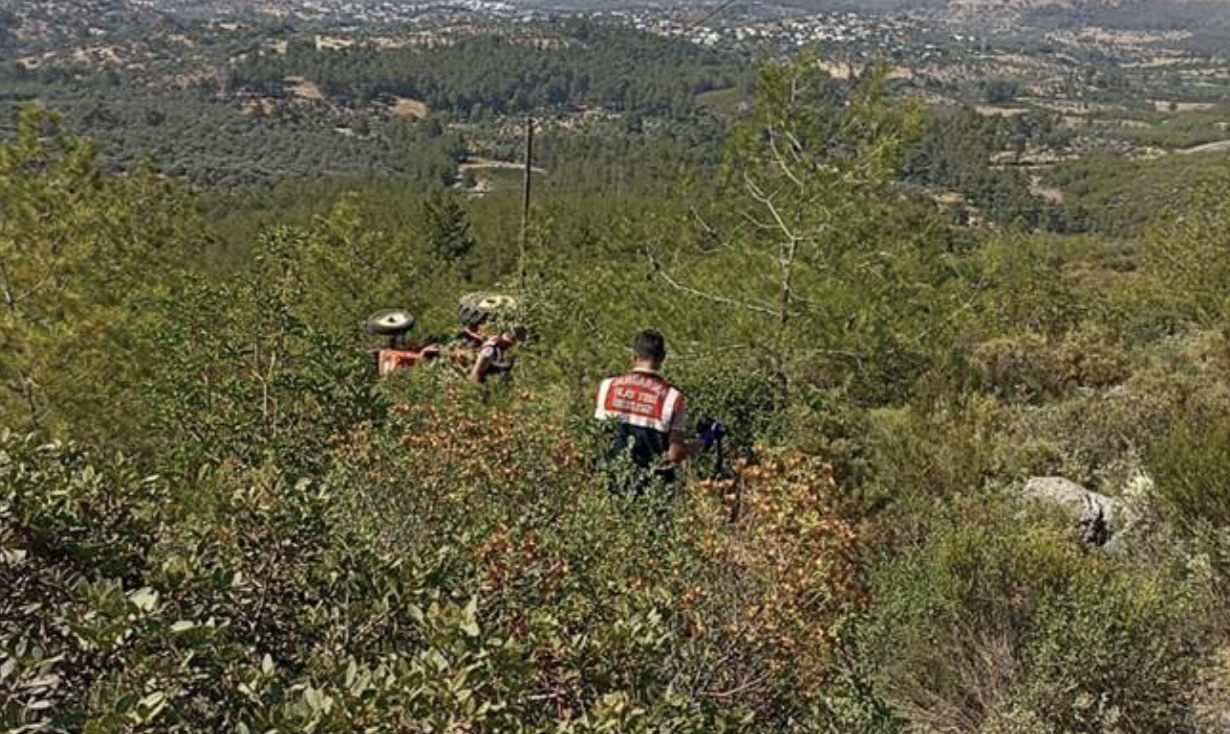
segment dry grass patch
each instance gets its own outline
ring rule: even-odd
[[[430,113],[430,109],[427,104],[421,101],[409,98],[401,97],[397,97],[388,105],[388,111],[392,116],[399,117],[419,119],[425,119]]]
[[[1152,100],[1156,112],[1177,112],[1181,113],[1210,111],[1217,106],[1213,103],[1182,102],[1165,100]]]
[[[326,98],[317,84],[299,76],[287,76],[284,81],[288,92],[295,98],[311,101],[322,101]]]

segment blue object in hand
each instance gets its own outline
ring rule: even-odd
[[[698,438],[702,444],[706,449],[710,447],[727,434],[727,427],[722,422],[706,417],[702,417],[698,423]]]

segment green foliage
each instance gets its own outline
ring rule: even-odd
[[[735,453],[749,453],[757,442],[777,443],[784,427],[785,409],[778,384],[763,375],[740,367],[738,363],[716,356],[679,370],[679,385],[687,395],[695,396],[689,403],[689,413],[694,416],[707,415],[723,421],[730,430],[728,445]]]
[[[991,392],[1006,398],[1039,398],[1054,394],[1060,390],[1062,376],[1044,338],[1034,334],[1026,334],[1021,337],[1002,337],[980,343],[971,356],[982,383]]]
[[[383,49],[371,44],[342,50],[321,50],[306,42],[293,42],[284,54],[266,53],[249,57],[232,72],[231,85],[280,94],[285,78],[295,76],[313,80],[330,97],[343,97],[363,103],[387,94],[423,100],[428,106],[472,119],[488,114],[520,113],[538,108],[571,105],[603,106],[627,112],[686,114],[692,110],[694,96],[727,85],[736,72],[719,54],[679,40],[666,39],[608,24],[576,19],[559,24],[528,26],[511,35],[479,34],[463,36],[450,43]]]
[[[1004,399],[1040,402],[1067,394],[1074,388],[1106,388],[1122,383],[1130,376],[1129,354],[1124,345],[1118,343],[1102,328],[1092,326],[1069,333],[1057,344],[1034,332],[993,338],[976,345],[969,358],[981,388]]]
[[[719,197],[691,215],[699,223],[673,235],[641,236],[661,289],[674,305],[707,314],[713,323],[721,323],[727,348],[746,350],[764,374],[780,384],[783,397],[800,387],[851,385],[867,401],[890,399],[906,390],[922,360],[919,341],[940,321],[949,293],[936,297],[948,276],[935,241],[926,235],[936,223],[926,212],[909,206],[893,207],[889,186],[916,119],[913,111],[887,103],[879,75],[849,86],[836,83],[805,58],[794,63],[770,64],[761,72],[756,113],[739,127],[731,143],[726,185]],[[902,309],[903,301],[919,302],[918,310]]]
[[[928,111],[918,137],[905,151],[901,172],[906,181],[928,187],[938,193],[957,192],[969,200],[981,216],[1003,225],[1022,225],[1034,228],[1052,225],[1042,201],[1031,192],[1028,178],[1020,172],[991,166],[993,156],[1008,152],[1023,153],[1028,145],[1049,147],[1063,144],[1062,136],[1051,116],[1031,114],[1012,117],[984,116],[971,107],[950,108],[940,107]],[[1009,101],[1016,92],[1010,83],[991,83],[983,93],[1000,100],[993,105]]]
[[[214,192],[204,219],[179,189],[149,176],[102,176],[88,144],[55,136],[52,119],[31,112],[21,136],[0,146],[1,424],[18,430],[0,435],[0,589],[0,727],[95,731],[899,731],[907,729],[980,732],[1191,731],[1201,645],[1224,646],[1226,416],[1230,354],[1224,329],[1221,199],[1208,188],[1201,211],[1156,230],[1141,259],[1132,243],[956,229],[903,179],[933,187],[966,181],[991,152],[1057,134],[1042,121],[987,121],[954,112],[958,143],[913,142],[918,115],[885,97],[882,75],[835,81],[812,59],[767,65],[734,130],[691,122],[685,79],[719,73],[706,52],[637,35],[630,66],[680,55],[686,74],[584,88],[575,74],[559,106],[594,95],[639,113],[544,127],[540,198],[527,240],[528,282],[519,294],[532,334],[511,377],[481,390],[438,363],[376,383],[361,319],[381,307],[408,307],[438,342],[455,329],[459,293],[508,286],[517,269],[519,206],[511,180],[466,200],[410,185],[405,160],[346,192],[337,181],[294,182],[262,194]],[[626,365],[628,337],[648,326],[668,335],[668,374],[688,392],[690,409],[728,422],[737,459],[717,478],[703,465],[637,501],[612,496],[591,415],[593,384]],[[472,73],[492,71],[485,94],[558,88],[554,67],[612,62],[622,31],[577,28],[586,43],[532,50],[519,39],[476,38],[457,45],[535,66],[543,75],[511,81],[507,70],[426,68],[451,49],[316,51],[295,46],[285,63],[306,64],[338,95],[387,93],[349,86],[436,83],[442,102],[486,121],[479,97],[456,97]],[[1162,508],[1114,543],[1122,558],[1078,546],[1067,523],[999,496],[1036,474],[1062,474],[1111,495],[1156,479]],[[329,111],[370,145],[389,143],[409,159],[425,144],[431,180],[449,180],[474,128],[442,116],[415,123],[367,114],[379,98]],[[179,111],[99,106],[92,125],[180,130]],[[278,101],[285,119],[244,122],[263,132],[315,126],[308,103]],[[483,153],[511,160],[514,135],[493,135]],[[283,73],[278,60],[253,56],[239,73]],[[706,180],[719,158],[714,139],[729,145],[722,180]],[[232,246],[194,234],[207,223]],[[987,187],[1025,184],[1010,174]]]
[[[1155,447],[1150,458],[1164,514],[1193,545],[1193,566],[1207,576],[1215,599],[1215,609],[1223,623],[1228,613],[1224,603],[1230,584],[1230,504],[1227,500],[1227,453],[1230,449],[1230,423],[1223,414],[1199,417],[1176,425],[1164,441]]]
[[[864,653],[877,661],[879,687],[901,716],[915,725],[957,731],[1003,731],[1009,719],[1033,721],[1026,731],[1181,731],[1191,727],[1184,714],[1195,676],[1192,653],[1194,630],[1189,626],[1182,589],[1170,581],[1138,576],[1129,568],[1083,554],[1069,534],[1043,522],[1010,515],[992,502],[981,508],[967,507],[958,516],[938,522],[926,547],[888,563],[873,584],[878,591],[871,616],[859,635]]]
[[[898,500],[895,505],[910,513],[926,513],[935,502],[983,492],[989,480],[998,476],[1002,467],[995,447],[995,437],[1003,432],[1007,417],[1002,407],[993,400],[972,398],[966,400],[931,404],[923,403],[905,408],[880,410],[871,415],[867,441],[873,447],[874,481]],[[918,518],[907,518],[908,524]]]
[[[169,264],[186,256],[197,243],[190,203],[177,188],[144,176],[126,180],[100,179],[93,168],[93,148],[87,141],[54,135],[55,118],[35,106],[25,110],[19,139],[0,143],[0,349],[6,356],[0,363],[0,422],[15,428],[62,432],[70,427],[83,438],[133,430],[148,416],[136,389],[154,345],[134,337],[134,331],[147,320],[143,311],[150,300],[178,286]],[[83,394],[84,385],[96,386],[94,392]]]
[[[1146,265],[1167,297],[1170,306],[1201,325],[1223,324],[1230,312],[1227,306],[1225,285],[1230,278],[1228,225],[1230,221],[1230,204],[1225,197],[1226,182],[1230,180],[1230,169],[1224,169],[1215,175],[1206,177],[1196,188],[1190,204],[1182,214],[1157,227],[1145,240]]]
[[[0,575],[10,592],[0,604],[0,646],[5,726],[35,725],[79,729],[347,731],[361,721],[414,730],[602,730],[621,720],[628,731],[712,731],[756,724],[782,731],[813,731],[825,715],[815,696],[831,662],[830,636],[852,609],[852,530],[826,506],[832,480],[819,464],[780,459],[747,476],[749,507],[738,527],[727,526],[725,508],[703,495],[643,507],[610,500],[555,422],[532,404],[475,419],[478,404],[452,396],[430,405],[407,406],[384,430],[360,429],[335,441],[330,470],[318,479],[293,480],[276,468],[207,470],[192,480],[141,479],[130,464],[3,434],[0,445]]]
[[[1190,730],[1190,699],[1196,667],[1195,636],[1183,590],[1163,581],[1151,583],[1126,573],[1096,572],[1080,575],[1065,594],[1040,606],[1033,624],[1037,625],[1026,652],[1030,670],[1038,674],[1028,685],[1026,695],[1041,718],[1060,731],[1098,731],[1116,727],[1125,731]]]
[[[998,105],[1011,103],[1019,94],[1019,88],[1014,82],[1004,79],[988,79],[981,84],[985,101],[989,104]]]
[[[220,194],[241,189],[247,197],[264,198],[272,186],[322,180],[411,182],[423,186],[451,184],[462,152],[461,138],[455,131],[430,136],[427,124],[387,114],[381,109],[352,110],[290,99],[254,99],[134,82],[115,87],[91,76],[84,84],[79,81],[9,82],[0,71],[0,86],[12,85],[23,92],[19,98],[36,99],[63,116],[65,126],[95,140],[99,164],[109,172],[132,172],[149,168]],[[15,105],[0,100],[0,130],[6,127]],[[163,120],[157,125],[148,124],[151,117]]]
[[[1226,491],[1229,464],[1225,461],[1230,455],[1230,426],[1225,419],[1213,419],[1194,424],[1181,424],[1156,448],[1153,461],[1159,488],[1176,520],[1186,526],[1204,524],[1221,529],[1230,528],[1230,500]]]
[[[453,196],[438,195],[426,203],[424,209],[424,218],[427,224],[427,236],[431,254],[434,260],[452,266],[461,265],[466,272],[470,269],[461,264],[471,256],[476,246],[465,211]]]
[[[1157,224],[1169,213],[1186,210],[1193,194],[1191,183],[1219,169],[1225,162],[1217,155],[1168,156],[1154,160],[1128,160],[1108,155],[1094,155],[1057,166],[1044,177],[1045,183],[1064,192],[1065,201],[1061,209],[1066,231],[1093,231],[1115,236],[1135,235]]]
[[[16,590],[0,606],[0,644],[5,660],[5,725],[39,725],[87,730],[345,730],[347,723],[381,710],[387,722],[491,722],[505,714],[482,705],[481,673],[500,643],[479,639],[474,604],[443,594],[432,566],[377,551],[371,539],[348,533],[336,523],[334,491],[305,481],[291,483],[275,471],[215,475],[198,480],[189,493],[191,504],[167,502],[174,491],[159,479],[138,480],[124,464],[96,463],[60,446],[37,447],[6,434],[0,470],[5,479],[0,500],[6,588]],[[97,562],[122,557],[119,568]]]
[[[974,319],[983,325],[988,333],[998,336],[1017,332],[1034,333],[1041,336],[1054,336],[1066,332],[1078,323],[1088,308],[1089,292],[1076,287],[1066,272],[1067,262],[1063,253],[1050,239],[1010,236],[987,243],[970,257],[970,261],[975,271],[969,278],[979,285]]]
[[[156,364],[148,387],[151,403],[159,409],[155,418],[161,444],[155,447],[175,469],[189,469],[203,462],[259,465],[268,458],[286,467],[318,466],[328,439],[356,422],[380,415],[384,405],[370,384],[371,360],[351,342],[328,328],[347,318],[337,314],[335,299],[347,294],[338,284],[348,281],[354,286],[348,316],[369,311],[353,307],[374,295],[358,290],[361,282],[354,269],[338,270],[331,266],[362,267],[362,260],[344,250],[340,258],[331,258],[340,243],[329,239],[328,231],[309,242],[304,233],[277,229],[261,241],[253,271],[227,285],[190,288],[159,304],[165,317],[153,327],[163,351]],[[307,297],[314,291],[327,299]]]

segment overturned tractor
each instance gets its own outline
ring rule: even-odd
[[[372,314],[366,321],[367,334],[386,340],[383,346],[374,350],[376,377],[384,377],[438,361],[441,356],[446,357],[449,365],[463,375],[467,375],[474,364],[482,345],[493,334],[487,333],[503,321],[513,319],[520,304],[514,296],[489,292],[479,292],[465,295],[459,300],[458,315],[462,330],[444,345],[431,341],[414,341],[409,336],[416,324],[416,318],[405,309],[385,309]]]

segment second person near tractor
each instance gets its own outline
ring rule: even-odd
[[[469,376],[474,382],[485,383],[489,376],[508,373],[513,367],[516,361],[509,353],[517,345],[524,342],[527,336],[526,327],[520,323],[514,323],[500,333],[484,340],[478,352]]]

